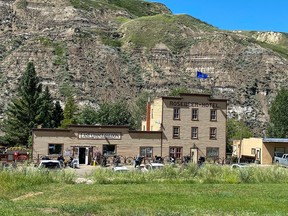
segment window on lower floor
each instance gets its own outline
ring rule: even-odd
[[[170,157],[174,157],[175,159],[180,158],[182,158],[182,147],[169,147],[169,155]]]
[[[62,156],[63,150],[63,144],[49,144],[48,147],[48,153],[49,155],[54,154],[61,154]]]
[[[103,146],[103,155],[109,156],[110,155],[115,155],[116,153],[116,145],[109,145],[111,144],[107,145],[106,144],[104,145]]]
[[[153,154],[153,147],[140,147],[140,155],[145,157],[146,158],[152,158]]]
[[[218,158],[219,156],[219,148],[217,147],[207,147],[206,150],[206,157],[209,158]]]
[[[180,138],[180,127],[178,126],[174,126],[173,129],[173,138]]]

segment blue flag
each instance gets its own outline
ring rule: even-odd
[[[199,71],[197,71],[197,78],[198,78],[202,79],[200,78],[205,79],[209,77],[208,74],[203,73]]]

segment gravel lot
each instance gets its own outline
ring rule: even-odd
[[[80,177],[85,177],[87,175],[91,174],[91,172],[99,167],[100,166],[96,167],[98,166],[84,165],[81,164],[79,169],[74,169],[76,174]]]

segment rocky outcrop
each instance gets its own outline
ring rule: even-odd
[[[167,94],[172,88],[184,86],[196,92],[212,92],[215,96],[226,97],[229,101],[229,116],[241,116],[260,135],[265,128],[265,124],[269,118],[268,112],[269,106],[280,88],[287,86],[287,59],[276,52],[254,41],[258,40],[276,44],[283,43],[285,35],[278,33],[265,32],[249,35],[238,32],[222,31],[191,17],[185,16],[172,16],[167,8],[161,4],[149,5],[152,14],[158,13],[160,15],[139,18],[125,8],[109,4],[104,0],[92,5],[74,5],[68,0],[0,0],[0,89],[2,113],[10,99],[15,95],[17,86],[28,61],[33,61],[44,86],[48,86],[55,98],[64,102],[66,93],[73,91],[80,105],[91,103],[97,105],[100,101],[122,99],[132,101],[140,91],[148,91],[154,96]],[[196,70],[208,73],[211,78],[204,80],[196,79]]]

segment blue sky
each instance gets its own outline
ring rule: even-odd
[[[265,31],[288,32],[288,0],[151,0],[149,1],[163,3],[175,14],[188,14],[223,30],[246,30]]]

